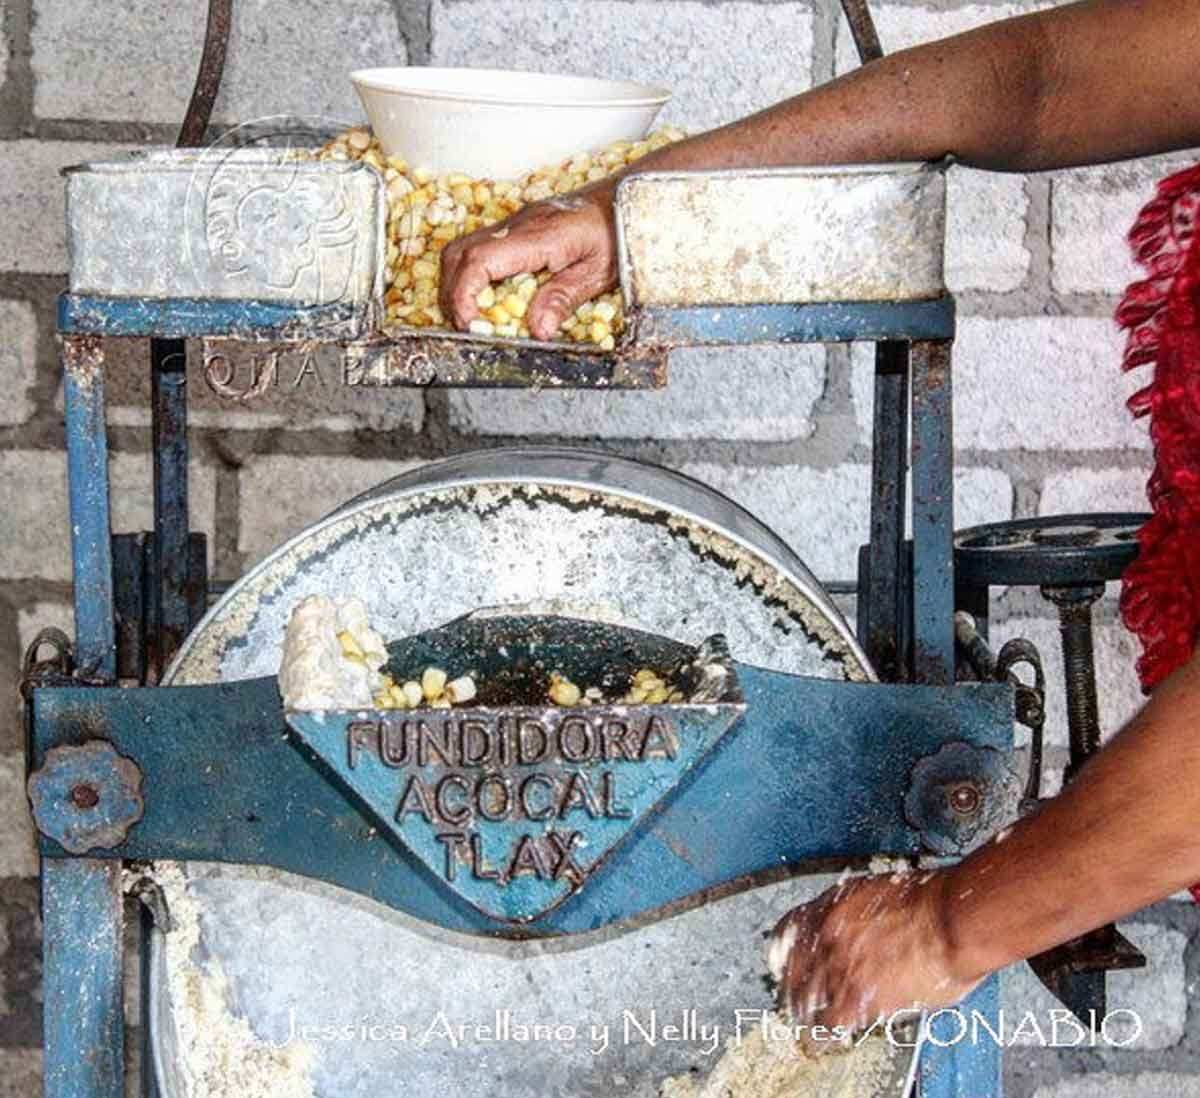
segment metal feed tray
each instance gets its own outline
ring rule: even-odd
[[[387,214],[383,177],[366,163],[308,160],[295,150],[215,149],[199,151],[153,150],[119,160],[84,164],[67,173],[67,215],[71,265],[69,291],[60,302],[59,329],[67,334],[206,337],[236,354],[238,344],[321,342],[342,344],[348,384],[371,386],[410,385],[566,386],[644,388],[664,385],[667,348],[681,344],[892,338],[947,339],[953,332],[953,307],[942,286],[945,180],[938,165],[853,166],[740,172],[654,173],[631,177],[618,187],[617,218],[621,284],[628,304],[628,327],[613,353],[571,343],[489,338],[403,327],[382,328]]]

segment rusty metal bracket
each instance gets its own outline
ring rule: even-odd
[[[1029,959],[1028,963],[1043,985],[1072,1011],[1080,1022],[1094,1029],[1103,1020],[1107,1005],[1106,975],[1108,971],[1144,968],[1147,962],[1145,955],[1110,923]]]
[[[61,629],[49,627],[39,631],[27,648],[24,654],[20,684],[20,694],[23,700],[28,701],[30,691],[39,686],[76,684],[73,675],[75,668],[71,639]],[[46,646],[54,651],[48,659],[40,659],[39,654]]]
[[[1030,764],[1020,812],[1024,816],[1035,810],[1040,794],[1044,752],[1045,694],[1045,676],[1040,652],[1032,642],[1023,638],[1015,638],[1007,642],[997,655],[980,634],[971,615],[959,610],[955,616],[956,642],[969,667],[980,681],[996,681],[1012,685],[1015,692],[1015,719],[1030,731]],[[1032,672],[1032,683],[1026,683],[1015,671],[1023,664]]]

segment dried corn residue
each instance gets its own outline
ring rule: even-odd
[[[256,1037],[246,1019],[231,1013],[226,979],[215,961],[201,961],[196,957],[200,940],[199,907],[190,892],[190,886],[180,864],[161,861],[154,866],[153,877],[164,893],[173,926],[164,936],[165,973],[176,1036],[177,1063],[172,1064],[184,1086],[187,1098],[315,1098],[311,1074],[315,1058],[312,1046],[296,1040],[280,1046]]]
[[[850,1051],[830,1051],[815,1057],[806,1056],[791,1040],[766,1040],[761,1026],[738,1042],[734,1037],[727,1040],[723,1055],[707,1078],[701,1080],[689,1075],[668,1078],[660,1085],[659,1098],[864,1098],[874,1098],[892,1077],[894,1049],[882,1038],[869,1038]]]
[[[685,137],[682,131],[668,126],[639,141],[620,141],[594,152],[582,152],[558,163],[540,167],[513,181],[472,178],[459,172],[435,176],[398,156],[386,157],[376,138],[365,127],[347,130],[315,153],[318,160],[361,161],[378,170],[385,179],[388,213],[385,298],[387,326],[448,329],[449,325],[438,304],[441,250],[457,237],[499,224],[529,203],[559,198],[610,175],[647,154]],[[529,338],[526,311],[540,284],[551,278],[549,271],[525,271],[484,288],[476,301],[481,315],[471,323],[471,333],[486,337]],[[558,338],[611,350],[624,327],[622,294],[613,291],[583,304],[564,323]],[[499,228],[494,236],[501,236],[508,230]]]

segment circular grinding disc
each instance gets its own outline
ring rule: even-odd
[[[720,1042],[734,1035],[738,1010],[769,1010],[760,938],[788,908],[816,895],[830,880],[811,878],[767,885],[652,923],[547,942],[502,942],[443,931],[332,887],[265,869],[194,865],[191,888],[200,905],[201,951],[224,971],[232,1004],[261,1039],[280,1042],[301,1026],[329,1026],[358,1036],[316,1041],[313,1077],[318,1098],[372,1098],[399,1090],[413,1095],[654,1096],[666,1075],[709,1071],[719,1056],[699,1027],[718,1025]],[[482,607],[506,606],[608,620],[694,644],[722,632],[738,661],[811,676],[861,680],[874,678],[847,624],[800,560],[760,522],[717,493],[666,470],[596,453],[524,449],[480,452],[429,466],[375,488],[290,540],[232,587],[194,631],[165,676],[167,685],[228,681],[276,673],[290,608],[307,595],[356,596],[365,602],[371,622],[388,640],[426,630]],[[457,1047],[438,1030],[423,1046],[414,1038],[442,1016],[449,1023],[496,1028],[508,1017],[507,1037],[487,1041],[475,1028]],[[190,1008],[161,1000],[168,994],[160,978],[153,1015],[161,1019],[155,1039],[159,1063],[175,1058],[171,1012]],[[518,1039],[511,1025],[574,1025],[574,1040]],[[164,1098],[184,1098],[170,1069],[159,1071],[168,1081]],[[361,1024],[389,1027],[392,1039],[373,1040]],[[662,1026],[679,1026],[677,1039],[664,1039]],[[643,1034],[651,1023],[659,1027],[653,1045]],[[894,1065],[902,1080],[909,1057]]]

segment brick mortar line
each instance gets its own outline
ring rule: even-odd
[[[544,434],[470,434],[449,427],[446,391],[428,392],[429,410],[423,431],[404,434],[397,446],[398,432],[386,430],[271,427],[253,428],[189,427],[192,456],[203,464],[240,463],[248,458],[267,454],[298,457],[361,457],[366,460],[419,458],[460,451],[469,447],[488,449],[519,444],[669,449],[698,451],[697,460],[711,460],[724,450],[736,450],[732,464],[748,467],[795,465],[815,469],[871,464],[871,447],[855,431],[844,430],[851,418],[849,411],[824,412],[813,416],[815,430],[809,437],[784,439],[678,438],[633,436],[603,437]],[[991,468],[1019,479],[1039,480],[1047,473],[1149,471],[1150,449],[1041,450],[960,448],[954,454],[958,467]],[[64,452],[65,448],[60,414],[56,419],[0,428],[0,451]],[[109,448],[112,453],[149,454],[151,434],[148,426],[109,426]],[[830,456],[828,440],[851,442]]]
[[[811,62],[812,83],[814,87],[826,82],[834,77],[836,68],[837,37],[843,26],[843,19],[840,5],[834,0],[819,0],[813,5]]]
[[[1025,176],[1024,189],[1027,199],[1024,246],[1030,257],[1030,265],[1023,290],[1046,299],[1052,298],[1051,267],[1053,262],[1051,240],[1052,212],[1048,179],[1033,176]]]
[[[33,0],[8,0],[0,11],[0,33],[4,34],[10,48],[4,85],[0,90],[0,136],[18,136],[29,127],[32,117],[33,89],[31,32],[33,20]]]
[[[398,31],[407,48],[409,64],[428,65],[432,56],[432,0],[416,3],[411,0],[392,0],[392,6],[396,17]]]

